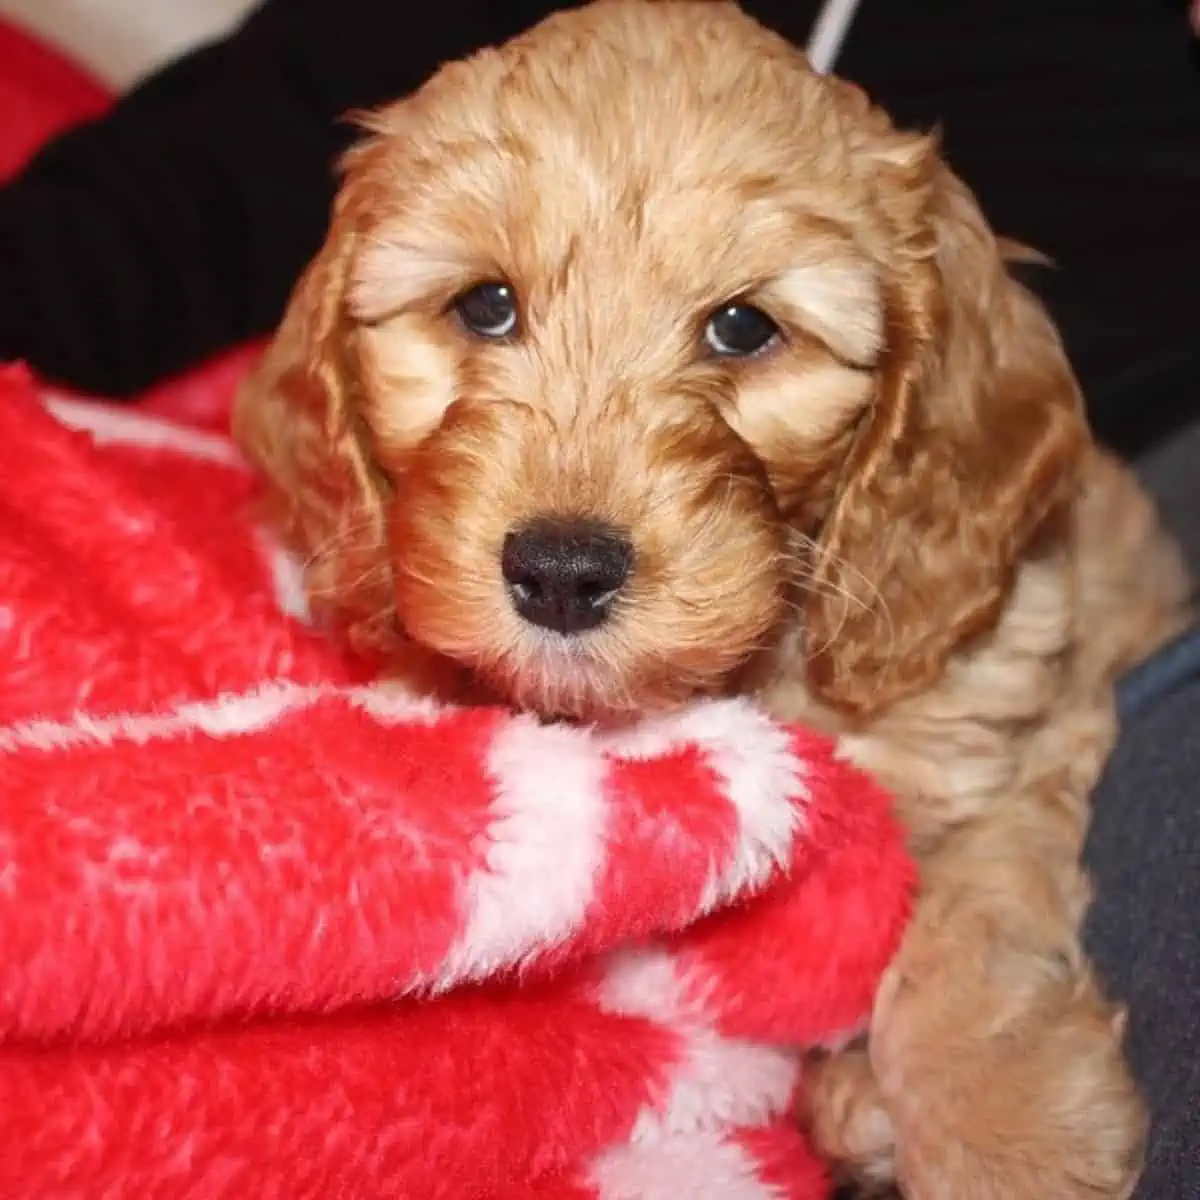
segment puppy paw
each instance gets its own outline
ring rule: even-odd
[[[902,955],[880,988],[868,1052],[880,1098],[895,1131],[895,1173],[905,1198],[914,1200],[1122,1200],[1131,1194],[1139,1172],[1145,1128],[1144,1111],[1121,1052],[1123,1017],[1103,1002],[1089,976],[1064,969],[1059,973],[1031,960],[1021,963],[1003,988],[992,973],[973,977],[969,966],[956,975],[952,958],[934,971],[929,946]]]
[[[854,1196],[874,1195],[894,1177],[894,1138],[892,1124],[886,1110],[865,1049],[858,1048],[811,1059],[805,1073],[806,1085],[801,1104],[800,1118],[818,1152],[835,1164],[841,1178],[847,1181]]]

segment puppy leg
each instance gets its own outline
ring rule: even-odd
[[[914,1200],[1110,1200],[1130,1194],[1139,1168],[1145,1123],[1142,1107],[1122,1058],[1122,1017],[1104,1001],[1077,944],[1077,920],[1087,896],[1086,880],[1072,864],[1072,820],[1055,821],[1044,805],[1015,805],[1010,812],[952,836],[925,862],[925,891],[902,950],[880,989],[868,1044],[869,1076],[862,1063],[827,1064],[817,1078],[813,1104],[827,1106],[811,1123],[819,1144],[830,1153],[848,1155],[870,1182],[877,1178],[888,1151],[863,1131],[885,1127],[861,1116],[882,1103],[894,1131],[894,1173],[904,1195]]]
[[[905,1195],[917,1200],[1014,1200],[1037,1197],[1070,1199],[1127,1197],[1137,1179],[1145,1117],[1121,1055],[1122,1019],[1105,1004],[1087,968],[1014,945],[1002,930],[987,922],[920,925],[881,991],[870,1053],[878,1087],[896,1129],[896,1174]],[[963,941],[980,938],[975,954]],[[946,987],[946,975],[953,970],[958,978]]]

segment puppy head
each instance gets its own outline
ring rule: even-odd
[[[350,156],[327,243],[298,286],[276,341],[238,403],[237,436],[275,484],[296,539],[311,557],[312,591],[330,597],[360,636],[418,646],[522,707],[589,718],[643,710],[734,687],[799,624],[812,686],[828,701],[864,712],[927,682],[956,643],[993,617],[1014,561],[1060,498],[1078,431],[1074,388],[1046,319],[1009,281],[982,217],[925,140],[899,134],[850,87],[814,76],[800,54],[726,4],[608,0],[553,17],[505,47],[445,68],[416,95],[368,119],[368,138]]]

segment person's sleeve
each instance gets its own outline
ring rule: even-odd
[[[94,393],[124,397],[237,342],[269,331],[278,320],[293,282],[321,241],[334,188],[333,164],[352,134],[341,118],[350,110],[377,105],[416,88],[440,63],[509,37],[552,5],[488,5],[479,0],[448,0],[416,16],[393,0],[270,0],[228,39],[185,56],[132,91],[105,117],[53,140],[0,195],[0,360],[23,360],[49,379]]]

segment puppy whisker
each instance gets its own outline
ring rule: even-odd
[[[306,570],[320,562],[341,557],[363,538],[363,534],[374,534],[378,532],[379,522],[371,513],[364,512],[357,514],[343,517],[334,531],[310,547],[308,555],[302,562],[302,568]]]
[[[877,612],[884,622],[886,647],[881,657],[885,663],[890,663],[894,657],[897,641],[895,624],[890,606],[877,585],[856,564],[832,551],[801,531],[793,530],[790,537],[793,547],[809,551],[808,563],[812,566],[804,566],[805,559],[798,555],[795,559],[794,585],[806,594],[822,595],[840,600],[842,605],[838,621],[820,645],[807,647],[807,658],[816,658],[835,647],[853,612]],[[867,596],[858,595],[850,586],[856,580]]]

